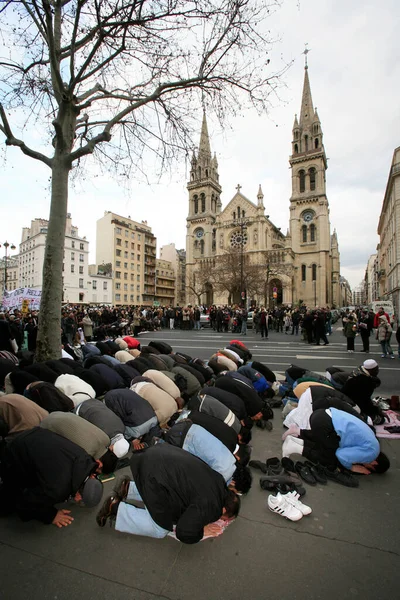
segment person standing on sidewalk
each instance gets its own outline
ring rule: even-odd
[[[354,341],[356,336],[357,326],[353,315],[349,315],[347,319],[344,323],[344,334],[347,340],[347,349],[348,353],[354,353]]]
[[[379,322],[377,331],[376,335],[376,339],[380,342],[382,350],[381,358],[385,358],[389,355],[391,359],[395,359],[392,349],[390,345],[390,341],[393,331],[391,326],[386,317],[382,315],[379,318]]]
[[[371,333],[373,322],[369,316],[368,311],[362,310],[358,325],[361,338],[363,344],[363,348],[361,352],[369,353],[370,346],[369,345],[369,338]]]

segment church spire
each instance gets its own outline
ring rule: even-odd
[[[200,139],[199,150],[199,155],[203,154],[204,158],[211,158],[211,152],[210,143],[207,124],[206,113],[204,109],[203,113],[203,117],[201,133]]]
[[[303,89],[302,102],[300,116],[300,122],[299,124],[301,128],[307,127],[313,121],[314,115],[314,110],[313,105],[310,85],[308,73],[308,66],[306,66],[305,71]]]

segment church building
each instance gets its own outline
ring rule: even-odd
[[[306,64],[300,118],[296,115],[293,127],[292,152],[289,160],[292,178],[292,191],[289,208],[290,213],[289,226],[286,235],[271,222],[265,210],[261,185],[254,202],[241,193],[241,185],[237,186],[235,195],[226,206],[222,209],[217,157],[212,156],[206,117],[204,112],[199,149],[193,155],[188,185],[189,197],[189,211],[187,219],[186,262],[186,303],[225,304],[256,304],[260,306],[295,305],[301,301],[308,306],[340,306],[340,258],[336,231],[331,233],[326,185],[327,160],[323,143],[321,124],[317,111],[313,106],[307,65]],[[233,272],[229,274],[228,264],[237,265],[230,268]]]

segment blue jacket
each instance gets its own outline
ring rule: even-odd
[[[334,408],[330,408],[333,426],[337,434],[340,438],[339,447],[336,452],[337,459],[345,468],[350,469],[354,463],[368,463],[376,459],[380,452],[380,448],[379,443],[370,427],[363,421],[359,418],[348,413]]]
[[[236,468],[236,460],[234,456],[219,439],[214,436],[201,426],[192,424],[187,433],[183,443],[182,448],[191,454],[198,457],[206,463],[215,471],[221,474],[228,485]]]

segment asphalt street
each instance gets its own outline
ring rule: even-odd
[[[270,512],[266,505],[268,494],[258,486],[259,472],[254,472],[253,488],[243,500],[240,516],[221,537],[188,547],[173,539],[156,540],[117,533],[110,526],[100,530],[95,523],[96,509],[72,508],[74,523],[64,530],[34,522],[22,523],[15,517],[0,520],[0,600],[69,600],[74,597],[101,600],[240,600],[244,598],[278,600],[385,599],[398,597],[398,569],[400,562],[400,534],[396,521],[400,499],[399,472],[400,440],[383,440],[382,447],[392,462],[391,470],[383,476],[360,477],[360,488],[349,489],[331,482],[326,486],[307,486],[307,493],[303,500],[313,508],[312,514],[295,523]],[[363,354],[347,355],[344,339],[339,331],[335,331],[327,347],[309,347],[294,337],[272,333],[269,340],[263,342],[251,332],[244,338],[254,355],[280,375],[290,363],[300,364],[321,372],[332,363],[350,369],[365,360]],[[142,335],[143,341],[157,338],[169,341],[174,349],[205,358],[231,338],[233,334],[218,334],[206,329],[198,332],[164,331]],[[253,438],[253,458],[262,460],[274,456],[280,456],[282,425],[280,410],[275,409],[274,428],[271,432],[256,429]],[[382,386],[379,393],[383,395],[400,393],[399,360],[381,360],[378,345],[374,343],[369,356],[377,359],[381,367]],[[111,492],[113,483],[105,483],[105,494]]]

